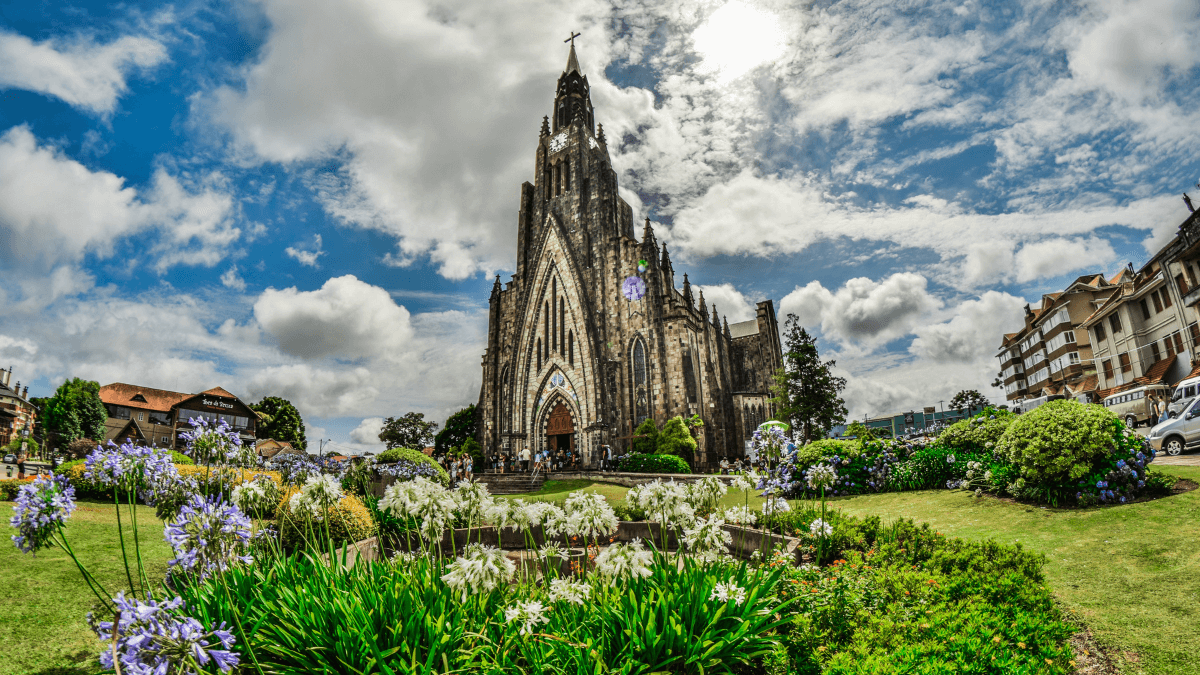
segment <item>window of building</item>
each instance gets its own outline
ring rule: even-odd
[[[1151,314],[1147,300],[1144,298],[1139,301],[1142,312],[1144,319],[1148,320],[1151,318]],[[1161,312],[1162,311],[1161,307],[1157,307],[1157,311]],[[1157,303],[1157,297],[1155,297],[1156,305]]]
[[[574,344],[573,331],[568,332],[568,358],[569,364],[572,368],[574,365]]]
[[[1175,346],[1176,352],[1181,354],[1184,350],[1184,347],[1180,333],[1177,330],[1172,336]]]
[[[1150,294],[1150,296],[1154,303],[1156,312],[1161,313],[1163,310],[1163,306],[1160,298],[1157,292]],[[1142,302],[1144,308],[1147,304],[1145,298],[1140,302]],[[1148,314],[1146,318],[1149,318]]]
[[[160,441],[164,446],[170,443],[170,436],[162,436]]]
[[[138,415],[138,421],[145,421],[145,413],[143,412],[139,412]]]
[[[1193,346],[1194,348],[1200,341],[1200,324],[1196,323],[1192,323],[1189,327],[1189,332]]]
[[[1152,355],[1152,360],[1155,362],[1160,361],[1161,357],[1160,351],[1157,342],[1155,342],[1150,344]]]
[[[1095,334],[1097,343],[1106,339],[1106,335],[1103,323],[1097,323],[1094,327]]]
[[[570,169],[569,158],[565,158],[563,163],[564,185],[564,192],[570,192],[571,188],[570,183]]]
[[[131,411],[128,407],[115,406],[110,407],[110,416],[119,419],[130,419]]]
[[[637,338],[634,343],[631,362],[631,379],[633,384],[634,412],[634,426],[639,425],[649,417],[648,372],[645,347],[641,338]]]
[[[1120,319],[1118,314],[1115,313],[1109,316],[1109,323],[1112,331],[1114,335],[1121,332],[1122,328]]]
[[[1113,365],[1111,359],[1107,359],[1102,362],[1102,366],[1104,374],[1106,380],[1111,380],[1114,374]]]
[[[538,337],[536,346],[537,358],[537,370],[541,370],[543,363],[543,346],[542,339]]]
[[[1127,352],[1119,355],[1119,361],[1122,373],[1130,372],[1132,368],[1129,354]]]
[[[1181,296],[1187,295],[1190,289],[1189,285],[1185,279],[1184,275],[1182,273],[1175,276],[1176,283],[1179,290]]]
[[[1163,341],[1164,346],[1167,357],[1174,356],[1175,352],[1170,336],[1164,338]]]
[[[1168,293],[1166,288],[1164,288],[1159,290],[1161,295],[1163,305],[1168,308],[1172,307],[1172,301],[1169,293]]]

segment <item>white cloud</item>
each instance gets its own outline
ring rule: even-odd
[[[1007,332],[1013,332],[1023,325],[1025,299],[995,291],[987,291],[977,299],[964,301],[953,310],[953,316],[949,321],[917,327],[912,332],[917,336],[910,345],[909,352],[935,362],[954,362],[978,364],[995,364],[993,354],[999,349],[1001,338]]]
[[[699,286],[699,290],[703,291],[710,316],[714,306],[720,316],[732,323],[753,319],[756,315],[755,303],[745,296],[730,283],[723,284]]]
[[[149,37],[125,36],[106,44],[98,44],[89,38],[81,36],[69,41],[55,39],[37,43],[19,34],[0,31],[0,88],[24,89],[56,97],[75,107],[104,115],[110,115],[115,109],[118,98],[127,91],[126,76],[134,69],[148,69],[167,60],[167,52],[162,43]]]
[[[372,417],[363,419],[359,425],[350,432],[350,439],[357,444],[366,445],[384,445],[379,439],[379,435],[383,429],[384,417]]]
[[[322,250],[322,238],[319,233],[314,236],[314,247],[312,250],[302,249],[290,246],[285,249],[285,253],[303,265],[316,268],[318,265],[318,258],[326,253]]]
[[[350,275],[328,279],[320,289],[313,291],[300,291],[294,287],[281,290],[270,288],[264,291],[254,305],[255,318],[268,334],[275,338],[285,353],[305,358],[332,356],[351,359],[386,356],[404,348],[414,335],[408,310],[396,304],[386,290],[365,283]]]
[[[238,273],[238,269],[237,265],[232,265],[226,272],[222,273],[220,279],[223,285],[236,291],[242,292],[246,289],[246,283]]]
[[[49,146],[40,145],[27,126],[17,126],[0,135],[0,267],[39,276],[66,265],[69,272],[58,274],[77,280],[79,290],[91,285],[83,274],[69,269],[88,255],[101,259],[112,256],[115,245],[124,238],[154,228],[161,236],[149,247],[155,267],[160,271],[177,264],[212,266],[224,257],[230,245],[240,236],[240,230],[233,225],[234,207],[218,176],[209,176],[186,188],[180,178],[161,169],[155,170],[150,187],[144,194],[124,185],[124,179],[107,171],[93,171]]]
[[[813,326],[819,317],[821,331],[825,336],[835,338],[845,343],[881,344],[906,334],[919,318],[939,308],[942,302],[928,292],[926,277],[913,273],[897,273],[877,282],[864,277],[851,279],[833,293],[814,280],[804,287],[798,287],[780,301],[781,314],[795,313],[802,325]]]
[[[1041,278],[1057,276],[1078,270],[1102,268],[1116,260],[1116,253],[1107,240],[1094,237],[1086,238],[1055,238],[1024,245],[1015,255],[1016,278],[1020,282],[1026,282]]]

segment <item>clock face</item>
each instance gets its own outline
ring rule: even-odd
[[[642,299],[646,293],[646,287],[645,283],[641,278],[634,276],[630,276],[625,279],[622,286],[622,293],[627,299],[632,301]]]
[[[560,133],[551,139],[549,146],[550,152],[556,152],[566,146],[567,136],[565,133]]]

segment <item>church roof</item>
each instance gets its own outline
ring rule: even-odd
[[[732,338],[738,338],[758,334],[759,328],[757,320],[753,319],[747,321],[730,324],[729,328]]]

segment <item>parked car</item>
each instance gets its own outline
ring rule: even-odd
[[[1200,445],[1200,397],[1192,399],[1181,415],[1167,420],[1154,426],[1148,434],[1147,439],[1155,451],[1174,456]]]
[[[1142,423],[1156,424],[1157,420],[1153,413],[1151,395],[1155,396],[1161,401],[1165,401],[1169,391],[1169,387],[1162,385],[1147,385],[1123,391],[1104,398],[1102,404],[1126,422],[1126,426],[1133,428]]]
[[[6,454],[4,457],[4,463],[10,464],[14,464],[17,462],[17,458],[15,454]]]
[[[1176,384],[1173,391],[1168,408],[1168,415],[1175,418],[1186,406],[1189,399],[1195,398],[1200,390],[1200,377],[1197,377],[1184,380]]]

